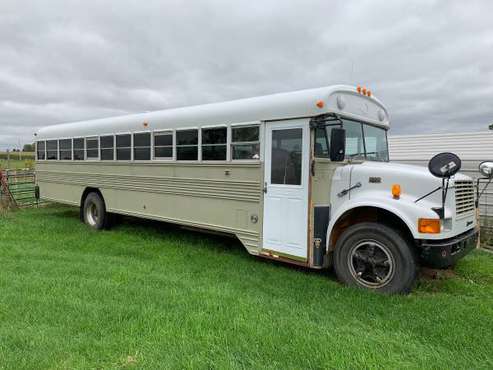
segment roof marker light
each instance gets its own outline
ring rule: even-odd
[[[363,87],[362,91],[363,95],[366,95],[367,91],[366,87]]]
[[[360,93],[361,93],[361,87],[359,84],[357,87],[357,92]]]

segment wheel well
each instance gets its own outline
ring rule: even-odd
[[[359,207],[347,211],[340,217],[332,229],[332,230],[329,240],[329,251],[334,250],[336,244],[338,239],[347,228],[358,223],[365,222],[376,222],[384,224],[398,231],[405,239],[412,243],[413,235],[404,221],[393,213],[384,209],[375,207]]]
[[[98,194],[101,198],[103,201],[103,203],[105,203],[104,198],[101,192],[98,188],[88,187],[86,187],[83,192],[81,197],[80,204],[80,219],[83,220],[83,209],[85,200],[88,195],[93,192]]]

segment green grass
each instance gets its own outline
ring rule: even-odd
[[[452,276],[438,280],[422,280],[410,296],[382,296],[341,286],[331,274],[297,268],[249,256],[237,241],[185,231],[170,225],[138,220],[126,220],[110,231],[94,232],[79,222],[77,209],[58,206],[9,213],[0,217],[0,368],[64,369],[69,368],[277,368],[286,369],[317,368],[493,368],[493,255],[476,251],[460,262]]]

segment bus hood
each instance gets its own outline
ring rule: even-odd
[[[389,193],[393,184],[399,184],[404,195],[413,197],[417,199],[442,185],[442,179],[433,176],[426,167],[389,162],[382,162],[366,161],[360,164],[352,166],[351,177],[351,185],[361,182],[363,188],[366,184],[371,185],[380,185],[377,187],[388,189]],[[473,181],[469,176],[458,173],[451,178],[449,186],[452,187],[455,181]],[[437,200],[441,200],[438,195]]]

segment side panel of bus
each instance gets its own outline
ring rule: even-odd
[[[237,235],[251,254],[258,254],[261,246],[263,169],[261,162],[252,163],[194,163],[172,162],[165,163],[137,162],[132,163],[77,161],[39,161],[37,165],[37,179],[42,199],[79,206],[84,191],[87,187],[100,189],[109,212],[165,221],[193,227],[208,229]]]

